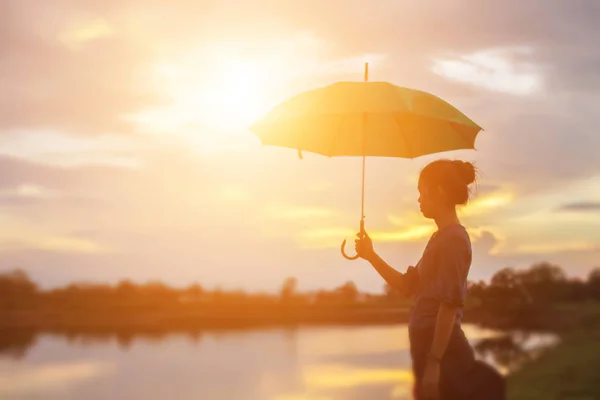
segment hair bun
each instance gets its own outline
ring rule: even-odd
[[[476,170],[474,166],[471,162],[465,162],[457,159],[454,163],[457,169],[458,174],[460,178],[466,185],[470,185],[475,181],[476,177]]]

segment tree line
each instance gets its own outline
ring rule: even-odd
[[[218,288],[209,290],[196,283],[184,288],[175,288],[159,282],[136,284],[129,281],[122,281],[116,284],[86,283],[71,284],[63,287],[43,290],[22,270],[0,273],[0,311],[38,309],[80,309],[85,310],[131,306],[137,309],[167,309],[197,305],[205,307],[233,305],[237,306],[252,305],[263,307],[270,305],[288,305],[293,306],[335,304],[356,305],[378,305],[409,306],[409,301],[386,285],[380,294],[361,293],[353,281],[349,281],[334,289],[300,292],[296,278],[288,278],[282,284],[278,293],[248,293],[241,290],[224,291]],[[600,301],[600,268],[595,268],[584,278],[569,278],[561,267],[545,262],[532,265],[527,269],[504,268],[495,273],[489,281],[468,282],[468,305],[495,309],[563,302]]]

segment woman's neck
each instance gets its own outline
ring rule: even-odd
[[[439,231],[451,225],[460,224],[460,221],[456,213],[455,209],[450,212],[437,218],[435,218],[435,222]]]

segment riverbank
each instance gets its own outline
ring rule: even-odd
[[[276,326],[286,327],[324,325],[367,325],[407,323],[409,319],[410,309],[386,306],[361,304],[304,306],[267,305],[255,307],[240,304],[233,306],[221,305],[208,308],[179,306],[170,308],[161,308],[146,310],[139,308],[96,309],[91,312],[85,309],[63,309],[19,311],[0,313],[0,329],[23,329],[43,331],[118,331],[122,330],[137,331],[168,331],[236,329],[251,329]]]
[[[88,308],[84,307],[56,308],[43,308],[0,312],[0,330],[18,329],[42,331],[118,331],[122,330],[139,331],[174,331],[219,329],[251,329],[267,327],[326,326],[355,325],[385,325],[404,324],[409,322],[411,307],[404,305],[368,304],[363,303],[345,304],[334,304],[302,305],[295,306],[276,304],[257,306],[240,304],[205,307],[178,305],[174,307],[166,307],[145,309],[141,307]],[[534,330],[546,329],[548,317],[545,313],[526,316],[510,313],[504,315],[494,314],[481,308],[467,308],[464,313],[463,322],[494,328],[505,329],[518,328]]]
[[[587,399],[591,400],[600,399],[600,305],[591,303],[564,305],[553,307],[554,318],[546,321],[546,325],[560,336],[560,341],[557,345],[543,353],[540,357],[524,365],[508,377],[508,384],[509,400],[516,400]]]
[[[240,330],[262,328],[272,326],[287,326],[394,325],[408,322],[409,308],[392,307],[380,305],[355,305],[288,306],[248,307],[225,307],[199,312],[195,308],[164,310],[118,310],[90,313],[75,308],[43,312],[37,311],[5,313],[0,321],[0,350],[5,349],[15,353],[24,353],[35,341],[39,333],[51,333],[73,337],[81,336],[94,337],[116,337],[120,343],[127,344],[139,335],[159,338],[174,332],[183,332],[198,336],[205,330]],[[486,328],[542,331],[556,333],[560,338],[559,343],[543,353],[540,357],[525,363],[508,377],[509,400],[561,399],[600,399],[600,386],[598,382],[600,366],[600,304],[593,301],[549,306],[541,309],[509,313],[501,315],[473,307],[465,311],[465,323],[472,323]]]

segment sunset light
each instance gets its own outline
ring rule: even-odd
[[[65,399],[350,400],[436,398],[436,389],[459,388],[483,381],[473,398],[496,399],[483,392],[509,381],[509,400],[551,399],[571,395],[597,399],[600,364],[600,85],[600,6],[593,2],[531,0],[526,2],[347,0],[236,0],[202,1],[0,0],[0,398]],[[556,339],[551,349],[543,337]]]
[[[175,133],[186,136],[189,140],[206,150],[216,150],[228,146],[235,146],[248,141],[245,129],[249,124],[267,110],[277,85],[277,75],[282,73],[266,60],[237,58],[227,54],[221,54],[207,63],[203,57],[190,56],[183,61],[172,64],[162,64],[156,67],[157,80],[161,89],[170,100],[168,105],[163,108],[147,110],[129,117],[139,125],[139,130],[154,133]]]

